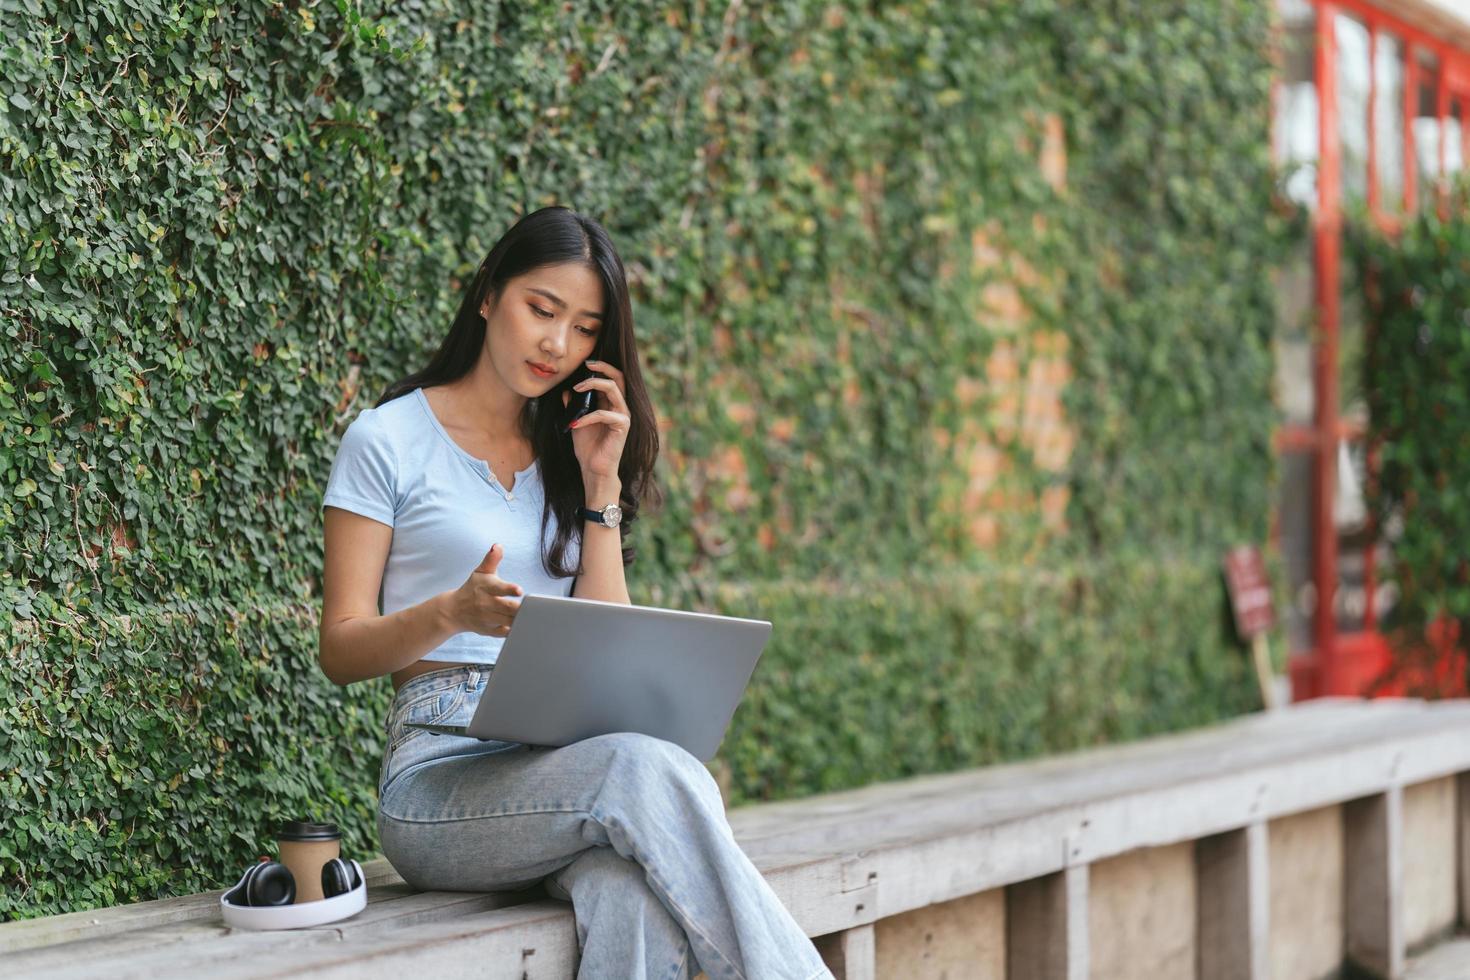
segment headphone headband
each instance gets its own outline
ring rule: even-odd
[[[348,892],[332,897],[300,904],[256,907],[236,904],[234,900],[243,896],[243,887],[252,869],[247,869],[238,883],[220,896],[220,907],[225,923],[231,927],[254,930],[302,928],[334,922],[360,912],[366,906],[366,881],[360,864],[354,859],[349,859],[357,872],[358,884]]]

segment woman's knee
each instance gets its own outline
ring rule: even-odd
[[[733,838],[719,786],[705,765],[677,744],[645,735],[625,732],[598,736],[587,741],[603,740],[599,762],[604,771],[591,812],[593,823],[584,833],[585,839],[615,847],[619,854],[642,861],[655,854],[708,844],[713,835],[732,842]]]
[[[667,785],[670,779],[680,780],[702,792],[712,793],[716,799],[720,797],[718,784],[704,763],[676,743],[638,732],[616,732],[594,737],[593,741],[601,741],[610,749],[614,770],[632,771],[650,776],[661,785]]]

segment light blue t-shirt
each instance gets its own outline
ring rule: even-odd
[[[546,573],[541,560],[543,540],[548,547],[557,530],[557,517],[551,515],[543,538],[540,532],[544,495],[538,462],[517,473],[510,489],[503,488],[486,461],[478,459],[455,443],[434,415],[421,387],[377,407],[363,409],[345,431],[330,472],[322,503],[366,516],[394,528],[383,577],[381,611],[384,616],[461,586],[496,542],[503,546],[497,576],[523,588],[525,594],[568,596],[576,577],[554,578]],[[429,652],[421,659],[457,663],[494,664],[505,638],[463,631]],[[574,534],[565,555],[570,568],[579,563],[580,543]]]

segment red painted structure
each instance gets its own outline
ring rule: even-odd
[[[1338,30],[1345,15],[1368,31],[1366,202],[1376,222],[1391,232],[1432,188],[1420,186],[1414,129],[1422,114],[1421,87],[1432,93],[1437,136],[1432,170],[1436,184],[1449,165],[1470,159],[1470,52],[1366,0],[1296,0],[1298,12],[1310,2],[1314,23],[1314,61],[1318,130],[1313,270],[1316,323],[1312,360],[1313,416],[1310,423],[1284,423],[1276,434],[1277,452],[1307,454],[1311,461],[1311,583],[1315,586],[1310,648],[1293,650],[1288,664],[1294,701],[1326,695],[1366,694],[1394,661],[1389,645],[1379,630],[1379,600],[1371,545],[1364,549],[1363,570],[1364,590],[1361,628],[1342,630],[1338,621],[1339,553],[1334,511],[1339,440],[1358,445],[1365,435],[1362,419],[1341,414],[1339,376],[1342,280],[1341,243],[1344,197],[1343,148],[1341,136]],[[1402,107],[1402,197],[1385,201],[1379,178],[1380,35],[1396,40],[1401,61]],[[1444,655],[1426,676],[1408,678],[1415,685],[1434,679],[1443,693],[1463,693],[1463,672],[1457,660]],[[1454,162],[1447,155],[1446,136],[1452,122],[1462,144]],[[1377,689],[1379,694],[1403,694],[1406,684],[1403,680]],[[1375,464],[1371,446],[1366,455],[1369,481]],[[1279,541],[1279,513],[1273,523],[1273,537]],[[1438,64],[1420,64],[1426,53]]]

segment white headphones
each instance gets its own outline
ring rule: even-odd
[[[356,860],[333,859],[324,870],[323,880],[329,897],[294,905],[295,885],[288,868],[275,862],[261,862],[246,870],[237,884],[220,896],[220,907],[225,923],[231,927],[254,930],[290,929],[321,925],[350,917],[365,908],[367,890],[362,869]]]

